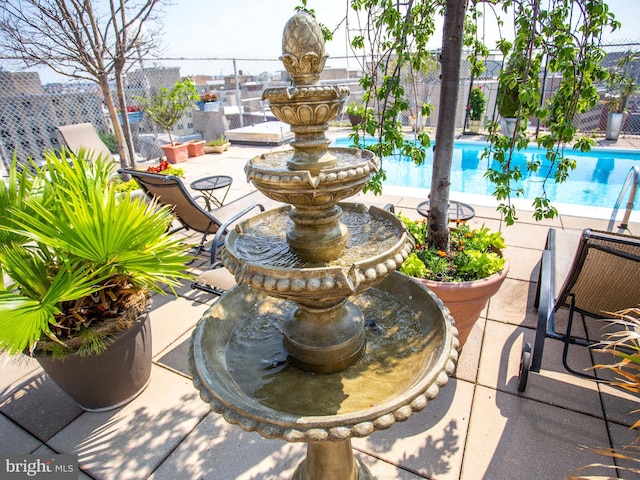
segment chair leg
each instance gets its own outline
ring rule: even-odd
[[[584,372],[578,371],[569,366],[568,361],[568,351],[570,342],[584,347],[589,347],[595,343],[576,338],[571,336],[571,332],[575,311],[575,295],[571,294],[570,296],[571,302],[570,301],[569,315],[566,333],[564,337],[563,347],[562,362],[565,369],[569,372],[577,376],[600,382],[604,380],[598,378],[594,375],[585,374]]]
[[[525,391],[528,379],[528,374],[531,367],[531,345],[527,342],[523,342],[519,372],[517,388],[518,392],[521,393]]]
[[[536,333],[532,352],[531,353],[531,369],[535,372],[539,372],[541,367],[543,350],[549,322],[552,318],[554,314],[553,295],[554,295],[551,284],[551,272],[552,268],[551,261],[551,253],[546,249],[542,254],[540,273],[539,287],[540,291],[539,306],[536,329]]]

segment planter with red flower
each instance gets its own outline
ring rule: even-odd
[[[208,92],[210,93],[205,93],[200,96],[200,101],[198,102],[198,106],[201,111],[218,111],[220,107],[219,96],[215,93]]]
[[[478,133],[481,127],[482,117],[486,107],[487,99],[480,86],[476,86],[471,89],[469,96],[469,105],[467,106],[469,131],[472,133]]]
[[[142,122],[143,118],[143,109],[139,106],[133,105],[131,106],[127,106],[126,111],[127,109],[127,116],[130,124],[137,124]],[[118,118],[121,125],[123,121],[121,112],[118,112]]]

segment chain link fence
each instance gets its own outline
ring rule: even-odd
[[[81,82],[59,76],[47,68],[23,70],[10,60],[0,58],[0,155],[5,169],[15,154],[21,163],[30,158],[41,162],[44,150],[61,148],[62,142],[56,126],[88,122],[92,124],[112,151],[116,152],[114,130],[97,83]],[[195,82],[200,93],[215,92],[220,96],[216,111],[205,112],[195,108],[176,125],[172,133],[179,140],[198,138],[209,140],[217,138],[227,130],[275,119],[261,98],[263,89],[278,85],[287,85],[284,69],[278,60],[204,59],[180,58],[140,62],[125,77],[127,104],[134,107],[139,103],[139,97],[147,97],[161,87],[172,87],[180,78],[189,77]],[[464,130],[469,91],[472,86],[481,86],[488,99],[484,120],[498,119],[496,104],[498,88],[497,78],[503,63],[499,57],[490,57],[486,62],[487,70],[481,78],[472,79],[468,62],[462,61],[461,86],[456,115],[457,128]],[[415,92],[417,101],[433,104],[433,114],[421,119],[416,104],[411,105],[402,120],[407,125],[415,122],[429,128],[436,128],[440,89],[437,57],[431,69],[408,80],[406,87]],[[167,135],[156,127],[144,113],[130,116],[134,148],[140,159],[159,158],[162,153],[158,145],[169,142]],[[362,76],[361,62],[356,58],[330,57],[323,73],[323,81],[349,85],[352,93],[347,103],[359,103],[363,95],[357,80]],[[601,135],[606,128],[607,104],[602,100],[595,109],[579,116],[577,123],[581,131]],[[634,95],[630,99],[622,135],[640,135],[640,96]],[[612,64],[622,52],[638,53],[640,43],[629,42],[607,46],[606,65]],[[550,77],[543,80],[544,98],[548,99],[557,85],[557,79]],[[343,113],[335,121],[339,124],[348,124],[348,116]],[[640,60],[633,74],[640,78]],[[531,128],[544,128],[543,124]],[[224,75],[222,71],[234,73]]]

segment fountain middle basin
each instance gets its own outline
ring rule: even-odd
[[[452,318],[434,294],[407,276],[395,271],[376,286],[353,297],[352,301],[361,308],[368,324],[366,331],[367,342],[363,356],[347,369],[331,374],[308,373],[286,363],[281,364],[283,314],[295,306],[292,301],[271,297],[247,285],[237,286],[225,293],[200,321],[194,330],[189,357],[195,385],[214,411],[223,414],[226,420],[248,431],[256,431],[266,438],[280,438],[290,442],[336,442],[369,435],[374,431],[385,429],[421,410],[437,395],[455,369],[457,340]]]

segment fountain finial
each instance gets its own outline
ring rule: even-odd
[[[285,26],[283,33],[282,48],[283,54],[280,58],[295,84],[306,85],[317,83],[328,56],[325,52],[322,31],[313,16],[306,12],[299,12],[290,19]]]

